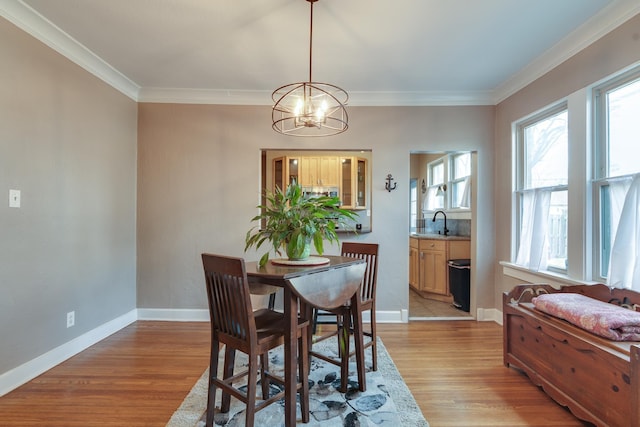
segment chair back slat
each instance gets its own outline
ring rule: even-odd
[[[360,289],[361,291],[361,298],[363,302],[374,299],[375,297],[377,279],[378,259],[378,244],[350,242],[343,242],[341,252],[342,256],[362,259],[366,261],[367,265]]]
[[[245,267],[243,259],[209,254],[202,254],[207,290],[207,295],[209,300],[210,316],[214,332],[222,334],[247,342],[251,341],[256,335],[256,330]]]

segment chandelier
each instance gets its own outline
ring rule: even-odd
[[[288,84],[278,88],[272,94],[272,98],[275,103],[272,110],[272,126],[274,130],[285,135],[298,136],[327,136],[339,134],[347,130],[348,126],[348,117],[345,107],[348,101],[348,95],[346,91],[332,84],[317,82],[312,81],[312,47],[313,25],[313,4],[318,0],[307,0],[310,4],[309,71],[309,78],[307,82],[303,82]]]

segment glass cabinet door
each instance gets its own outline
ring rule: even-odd
[[[353,159],[348,157],[344,158],[341,158],[341,182],[340,189],[341,193],[340,197],[341,201],[341,207],[346,208],[352,208],[354,203],[353,192],[354,191],[353,174],[354,170],[353,165]]]
[[[367,205],[367,191],[366,187],[367,173],[367,160],[359,158],[357,160],[356,185],[356,203],[355,208],[365,209]]]
[[[284,186],[285,180],[284,181],[285,173],[285,157],[280,157],[273,159],[273,188],[270,190],[274,192],[276,188],[281,188],[279,189],[284,190]]]
[[[299,183],[299,174],[298,170],[299,160],[298,158],[288,158],[288,168],[287,172],[288,178],[288,184],[297,183]]]
[[[299,158],[295,157],[279,157],[273,159],[273,185],[272,192],[277,187],[284,191],[286,190],[286,187],[294,182],[299,183]]]

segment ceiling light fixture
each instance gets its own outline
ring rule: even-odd
[[[274,130],[285,135],[298,136],[329,136],[338,134],[348,130],[348,117],[345,107],[348,101],[348,95],[346,91],[332,84],[316,82],[312,81],[312,47],[313,25],[313,5],[317,0],[307,0],[310,4],[309,71],[309,81],[289,84],[276,89],[272,94],[272,98],[275,103],[272,112],[272,126]]]

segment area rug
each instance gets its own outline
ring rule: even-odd
[[[415,400],[398,371],[381,340],[378,337],[378,371],[370,371],[371,353],[369,349],[365,350],[367,371],[366,378],[366,392],[358,391],[355,361],[350,362],[348,392],[339,393],[340,375],[339,367],[316,358],[311,357],[310,386],[310,422],[306,424],[298,422],[297,426],[320,427],[367,426],[390,427],[425,427],[429,426]],[[173,415],[165,427],[203,427],[204,423],[207,395],[207,385],[208,371],[204,372],[180,407]],[[255,426],[284,426],[284,401],[281,400],[255,413]],[[231,410],[226,414],[216,413],[216,426],[244,426],[244,405],[232,397]],[[280,375],[284,362],[282,347],[270,351],[270,369]],[[337,346],[335,338],[314,344],[314,351],[337,355]],[[236,365],[246,365],[246,356],[239,352],[236,357]],[[218,391],[216,401],[218,406],[222,392]],[[298,404],[297,410],[298,420],[300,420],[300,409]]]

